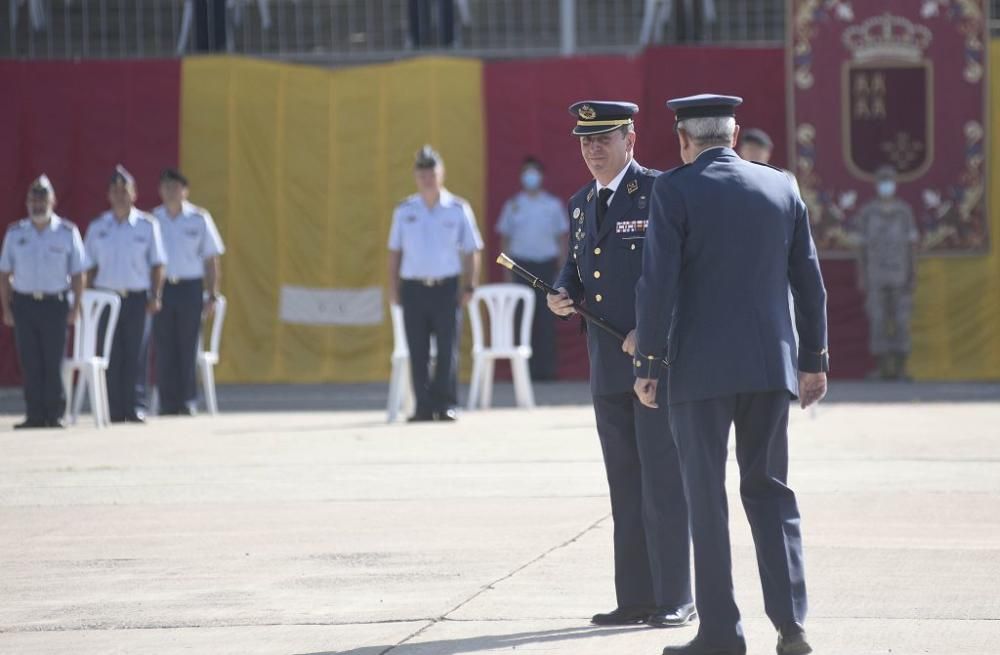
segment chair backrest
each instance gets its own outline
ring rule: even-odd
[[[524,285],[509,283],[480,285],[475,291],[468,306],[473,339],[473,350],[482,349],[487,347],[499,350],[515,348],[514,331],[519,328],[520,343],[525,346],[531,346],[531,328],[535,306],[535,291]],[[489,320],[489,346],[486,345],[480,308],[480,304],[485,306]],[[520,326],[514,326],[516,308],[520,302],[523,306]]]
[[[84,360],[97,356],[98,350],[97,345],[99,324],[103,313],[108,312],[107,327],[100,352],[102,357],[109,358],[121,305],[121,299],[117,294],[91,289],[85,289],[81,298],[81,313],[76,319],[74,324],[73,359]]]
[[[402,306],[395,304],[390,304],[390,313],[393,331],[393,347],[392,358],[409,357]]]
[[[218,295],[215,303],[215,307],[211,322],[211,329],[209,333],[208,348],[206,351],[218,357],[223,327],[227,306],[226,296]]]

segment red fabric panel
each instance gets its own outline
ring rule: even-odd
[[[0,62],[0,143],[5,144],[0,153],[0,230],[25,215],[24,198],[30,181],[43,172],[52,179],[58,198],[57,212],[75,222],[83,232],[92,219],[106,208],[106,184],[115,165],[121,162],[138,180],[140,206],[147,209],[159,203],[156,190],[160,170],[179,161],[180,60],[141,61],[27,62]],[[9,385],[20,382],[11,329],[0,327],[0,384]]]
[[[785,167],[788,161],[784,49],[740,49],[693,47],[664,47],[647,50],[641,57],[574,58],[486,63],[484,75],[488,164],[487,205],[488,245],[487,278],[500,281],[503,271],[493,263],[500,246],[493,229],[504,201],[518,190],[521,159],[529,153],[540,157],[546,166],[546,188],[561,198],[567,198],[589,180],[589,174],[580,157],[577,140],[569,135],[574,120],[565,111],[572,102],[585,99],[621,99],[639,103],[637,159],[643,164],[665,170],[680,164],[676,137],[672,133],[673,115],[664,105],[668,98],[704,92],[716,92],[742,96],[745,102],[738,112],[740,126],[763,128],[775,142],[772,164]],[[829,293],[831,345],[835,377],[859,377],[871,367],[867,349],[867,325],[851,262],[827,261],[823,269]],[[588,364],[585,341],[575,320],[558,324],[560,378],[567,379],[587,378]]]
[[[501,243],[494,230],[503,203],[520,188],[519,175],[522,162],[526,155],[534,155],[545,164],[545,187],[559,198],[566,200],[592,178],[581,157],[578,139],[570,135],[575,120],[568,114],[568,107],[578,100],[625,99],[640,98],[643,89],[642,70],[636,60],[619,57],[582,57],[527,61],[491,62],[484,66],[484,102],[486,113],[488,166],[487,201],[487,246],[486,269],[490,280],[499,282],[504,271],[494,263]],[[585,337],[580,334],[578,319],[557,322],[559,353],[558,371],[560,379],[579,379],[588,377],[588,358]],[[636,121],[641,129],[644,116],[641,111]],[[498,376],[507,370],[497,368]],[[536,311],[549,311],[544,307],[538,307]]]

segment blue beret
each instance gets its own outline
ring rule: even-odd
[[[580,136],[601,134],[613,131],[623,126],[633,124],[633,116],[640,110],[635,103],[612,101],[581,101],[569,106],[569,113],[577,118],[577,123],[572,132],[573,135]]]
[[[667,107],[675,112],[675,120],[680,121],[691,118],[735,116],[735,108],[744,102],[741,97],[711,94],[700,94],[667,100]]]

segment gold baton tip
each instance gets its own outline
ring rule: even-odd
[[[504,267],[513,270],[514,262],[504,253],[500,253],[496,260],[498,264]]]

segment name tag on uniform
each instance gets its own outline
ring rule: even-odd
[[[625,235],[644,235],[648,222],[647,218],[640,220],[625,220],[616,222],[615,230],[616,234]]]

